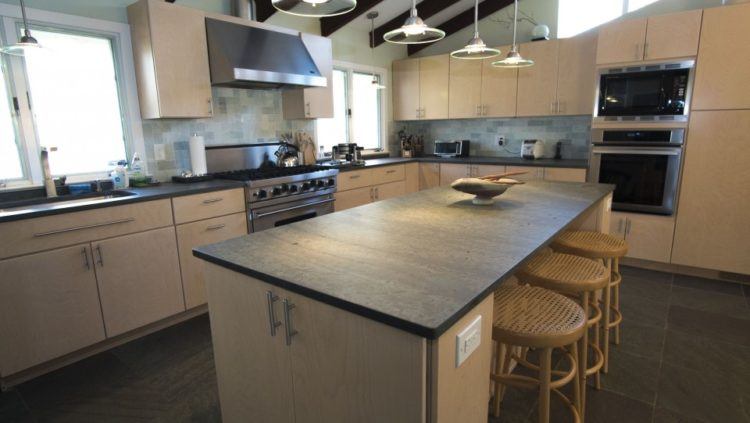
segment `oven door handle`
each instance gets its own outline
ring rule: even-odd
[[[638,149],[623,147],[595,147],[591,150],[593,154],[620,154],[643,155],[658,155],[679,156],[682,152],[680,148],[644,148]]]
[[[327,200],[322,200],[301,205],[290,207],[268,212],[264,213],[259,213],[254,217],[260,218],[281,213],[294,210],[322,204],[334,202],[336,199],[325,199]]]

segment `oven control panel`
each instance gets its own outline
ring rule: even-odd
[[[333,192],[336,186],[336,179],[333,177],[312,179],[299,182],[275,184],[251,189],[250,191],[251,201],[255,201],[310,193],[323,190]]]

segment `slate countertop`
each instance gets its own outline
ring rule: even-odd
[[[195,249],[194,256],[328,304],[430,339],[437,338],[513,273],[517,267],[548,243],[575,219],[612,191],[613,185],[536,181],[513,187],[497,199],[493,206],[474,206],[470,196],[447,188],[437,188],[370,204]]]
[[[182,184],[176,183],[164,183],[156,187],[140,188],[131,188],[120,190],[134,193],[136,195],[121,197],[115,197],[105,201],[85,202],[80,202],[72,204],[65,204],[52,202],[41,205],[34,205],[7,211],[3,211],[0,205],[0,223],[52,215],[133,203],[215,191],[234,188],[239,188],[245,186],[242,182],[226,180],[212,180],[203,182]],[[68,196],[72,201],[83,197]]]
[[[375,167],[414,162],[444,163],[451,164],[475,164],[519,166],[542,167],[571,168],[580,168],[584,169],[588,168],[588,161],[584,159],[541,159],[531,160],[518,157],[500,157],[478,156],[447,158],[434,156],[422,156],[424,157],[408,158],[396,157],[365,160],[365,166],[344,167],[339,169],[342,172]]]

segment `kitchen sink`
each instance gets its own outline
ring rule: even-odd
[[[123,190],[117,190],[104,193],[103,192],[73,195],[68,195],[49,198],[38,198],[0,203],[0,213],[9,213],[30,212],[63,208],[82,205],[88,205],[113,202],[137,195],[136,193]]]

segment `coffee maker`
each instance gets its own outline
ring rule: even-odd
[[[332,147],[332,162],[337,162],[341,164],[354,165],[362,165],[364,162],[361,157],[364,147],[357,146],[357,143],[340,143]]]

